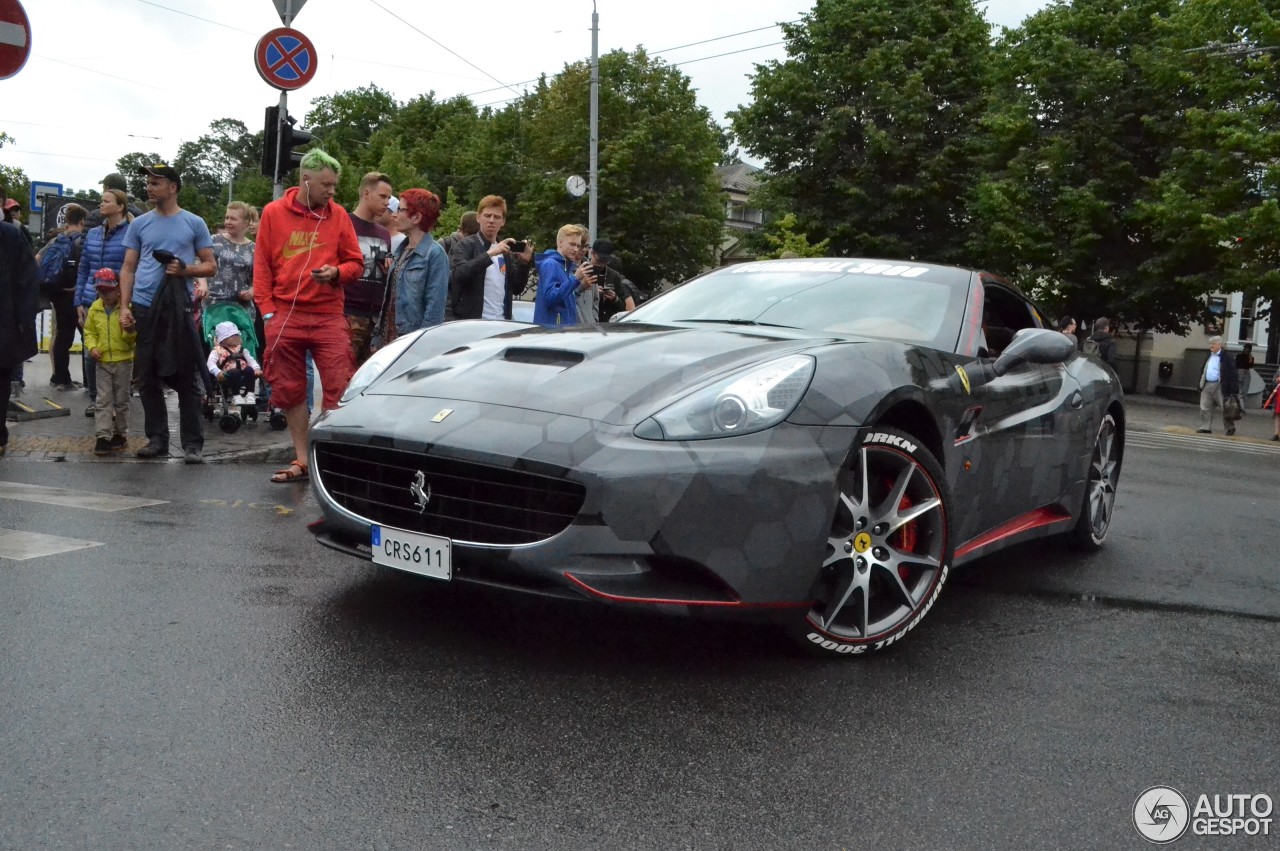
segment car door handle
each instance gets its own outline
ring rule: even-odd
[[[1075,390],[1068,399],[1070,407],[1077,409],[1081,408],[1083,405],[1083,398],[1082,394],[1079,390]]]

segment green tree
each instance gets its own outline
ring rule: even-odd
[[[131,152],[117,158],[115,170],[125,177],[129,194],[134,197],[146,201],[146,178],[138,172],[142,168],[167,161],[157,153]]]
[[[20,168],[0,164],[0,184],[5,190],[7,197],[16,198],[25,206],[30,195],[30,181],[24,170]],[[6,133],[0,131],[0,149],[6,144],[13,144],[16,140]]]
[[[371,83],[367,86],[317,98],[313,102],[312,109],[306,113],[304,125],[315,138],[315,143],[337,159],[343,167],[338,196],[339,200],[349,199],[353,205],[358,196],[357,188],[360,178],[366,173],[376,170],[378,158],[370,149],[370,143],[375,134],[398,114],[400,106],[391,94]]]
[[[988,26],[971,0],[820,0],[798,23],[782,25],[789,59],[757,65],[752,80],[753,102],[729,114],[735,135],[748,151],[765,161],[764,196],[768,209],[793,212],[801,230],[827,237],[835,253],[955,262],[966,260],[962,205],[973,178],[968,141],[983,110],[986,68],[990,49]]]
[[[991,108],[982,121],[985,175],[969,195],[971,253],[979,261],[1018,275],[1045,302],[1082,317],[1106,314],[1144,330],[1181,332],[1201,315],[1206,292],[1275,288],[1277,212],[1273,195],[1277,157],[1275,47],[1279,46],[1274,16],[1252,0],[1077,0],[1049,6],[1003,37],[997,47]]]
[[[616,50],[599,58],[598,234],[616,242],[629,279],[649,290],[663,282],[683,280],[712,264],[725,217],[715,169],[723,157],[722,137],[706,109],[698,105],[687,75],[638,49],[631,53]],[[590,65],[584,61],[566,66],[552,81],[542,83],[522,101],[517,136],[528,133],[527,158],[519,175],[524,186],[519,198],[520,236],[533,236],[541,246],[553,247],[555,231],[565,223],[587,223],[587,197],[572,198],[565,189],[565,179],[574,174],[585,176],[589,170],[589,109]]]
[[[750,235],[751,244],[758,247],[756,253],[759,259],[790,257],[823,257],[828,255],[830,239],[824,239],[817,243],[810,243],[807,233],[796,233],[797,219],[793,213],[786,213]]]

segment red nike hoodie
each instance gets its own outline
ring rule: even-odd
[[[312,210],[298,200],[298,187],[291,187],[281,198],[266,205],[262,213],[256,239],[253,283],[254,299],[263,315],[289,309],[311,313],[344,313],[344,287],[359,279],[364,269],[363,256],[349,215],[332,200],[319,210]],[[338,285],[316,282],[310,271],[326,265],[339,267]]]

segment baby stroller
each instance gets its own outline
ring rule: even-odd
[[[229,434],[237,431],[245,421],[258,420],[258,405],[255,384],[260,372],[244,344],[232,355],[223,346],[229,339],[237,337],[244,341],[243,330],[232,319],[216,323],[211,341],[212,351],[208,363],[209,369],[217,368],[220,372],[218,380],[210,382],[211,389],[206,398],[204,414],[208,421],[217,420],[222,431]]]

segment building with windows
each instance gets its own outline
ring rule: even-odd
[[[755,259],[743,244],[743,238],[746,234],[763,226],[764,211],[749,205],[749,197],[759,184],[758,174],[762,169],[741,162],[718,167],[717,171],[726,205],[726,219],[724,236],[718,250],[718,265],[728,265]]]

